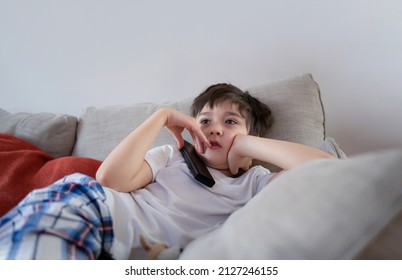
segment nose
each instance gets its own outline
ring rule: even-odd
[[[213,125],[210,128],[209,134],[212,135],[222,136],[223,134],[223,130],[221,126],[217,124]]]

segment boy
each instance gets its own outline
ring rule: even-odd
[[[140,236],[153,243],[161,243],[182,248],[192,240],[220,226],[229,215],[244,205],[276,176],[261,166],[250,167],[252,158],[270,162],[286,170],[310,160],[332,157],[323,152],[303,145],[258,137],[270,127],[272,118],[269,108],[245,92],[229,84],[217,84],[208,88],[195,99],[192,108],[192,117],[168,108],[158,110],[125,138],[105,159],[96,174],[96,181],[84,175],[72,174],[46,188],[33,192],[16,207],[0,220],[0,258],[21,259],[96,259],[103,253],[117,259],[126,259],[131,257],[141,245]],[[179,150],[185,144],[181,134],[185,128],[190,132],[196,149],[216,181],[212,188],[206,187],[194,179]],[[163,126],[167,127],[177,142],[177,146],[166,145],[149,150]]]

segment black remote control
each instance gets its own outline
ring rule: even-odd
[[[200,182],[209,187],[214,187],[212,186],[216,183],[215,182],[209,171],[202,160],[197,153],[193,145],[186,141],[184,141],[184,145],[182,149],[179,151],[182,153],[183,157],[195,179]]]

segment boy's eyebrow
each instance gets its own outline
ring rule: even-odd
[[[240,118],[245,118],[242,115],[236,112],[231,111],[227,111],[226,110],[225,115],[232,116],[236,116]],[[209,112],[202,112],[197,115],[199,116],[206,116],[212,113],[208,111]]]
[[[224,115],[232,116],[236,116],[240,118],[244,118],[240,113],[229,111],[228,111],[224,113],[226,114]]]

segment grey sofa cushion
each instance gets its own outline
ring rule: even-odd
[[[9,133],[25,140],[35,145],[44,151],[56,157],[68,156],[71,155],[75,142],[76,130],[78,121],[76,117],[68,115],[58,115],[50,113],[18,113],[12,114],[0,108],[0,132]]]
[[[190,243],[183,252],[180,258],[187,259],[351,259],[357,256],[370,242],[402,209],[402,149],[398,149],[359,155],[342,160],[315,160],[288,171],[273,181],[244,207],[232,214],[220,228]],[[248,229],[241,232],[237,229]]]
[[[156,104],[157,103],[145,103],[128,106],[88,107],[81,116],[79,121],[76,144],[73,151],[73,155],[78,156],[91,157],[102,161],[111,151],[119,143],[133,130],[149,117],[153,112],[162,107],[170,107],[190,114],[189,109],[190,100],[184,100],[180,102]],[[159,146],[165,144],[174,144],[175,140],[165,128],[159,135],[153,146]],[[182,135],[188,140],[192,139],[188,133]]]
[[[305,144],[319,148],[325,137],[324,110],[321,102],[320,89],[310,73],[280,81],[272,82],[264,85],[247,89],[251,94],[270,106],[272,110],[275,122],[271,130],[265,137],[286,140]],[[147,104],[137,104],[130,106],[113,106],[101,108],[90,107],[81,115],[78,127],[76,145],[72,155],[91,157],[101,160],[105,158],[116,145],[135,128],[160,107],[166,106],[175,108],[186,113],[190,113],[190,108],[193,98],[189,98],[175,103]],[[157,146],[168,143],[175,143],[173,138],[165,129],[159,136],[153,146]],[[190,136],[186,133],[184,137],[190,141]],[[271,166],[264,164],[270,169]]]

